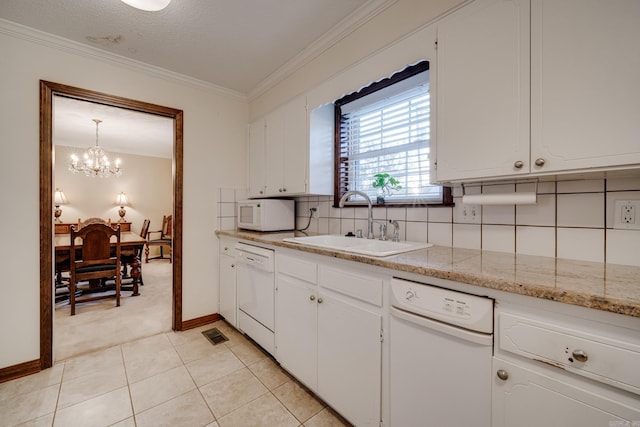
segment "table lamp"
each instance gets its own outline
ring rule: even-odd
[[[119,223],[120,222],[125,222],[125,216],[126,212],[124,208],[126,206],[128,206],[128,200],[124,192],[121,192],[117,197],[116,204],[120,206],[120,208],[118,212],[120,217]]]
[[[54,214],[55,218],[55,222],[60,223],[62,222],[60,218],[62,211],[60,208],[60,205],[65,204],[69,203],[68,202],[63,192],[57,188],[54,194],[54,201],[55,209]]]

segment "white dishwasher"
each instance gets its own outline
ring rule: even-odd
[[[391,283],[390,352],[390,427],[445,426],[461,426],[490,427],[491,419],[492,350],[493,340],[493,299],[466,294],[412,281],[394,278]]]
[[[270,353],[273,354],[275,349],[274,327],[275,321],[275,288],[274,255],[273,250],[238,242],[235,247],[237,251],[237,292],[238,314],[238,328]]]

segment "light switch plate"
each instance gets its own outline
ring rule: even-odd
[[[458,222],[460,223],[481,224],[481,205],[473,204],[468,204],[460,203],[458,210]]]

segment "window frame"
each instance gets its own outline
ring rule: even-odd
[[[402,70],[389,77],[373,83],[357,91],[344,96],[334,102],[334,197],[333,206],[337,207],[340,199],[346,190],[345,182],[341,179],[342,161],[340,155],[342,151],[341,129],[342,121],[342,106],[349,103],[372,94],[378,91],[421,73],[429,70],[429,60],[424,60],[413,65],[408,66]],[[412,207],[421,206],[438,207],[453,206],[453,200],[451,187],[442,186],[442,201],[438,203],[394,202],[392,201],[381,204],[374,203],[373,206],[384,207]],[[357,207],[366,205],[364,202],[353,202],[348,205]]]

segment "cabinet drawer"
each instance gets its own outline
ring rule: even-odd
[[[237,242],[225,239],[224,239],[219,241],[219,250],[220,254],[224,254],[235,257],[237,256],[237,252],[235,249],[235,243]]]
[[[278,254],[276,260],[278,273],[294,277],[313,284],[317,283],[317,264],[309,261],[303,260],[299,258],[281,254]]]
[[[610,338],[573,327],[567,327],[503,312],[499,319],[499,349],[503,350],[559,367],[568,371],[636,393],[640,393],[640,370],[636,367],[640,366],[640,336],[630,336],[628,341]]]
[[[382,306],[383,281],[381,278],[348,272],[321,265],[319,269],[319,275],[318,282],[323,287],[380,307]]]

